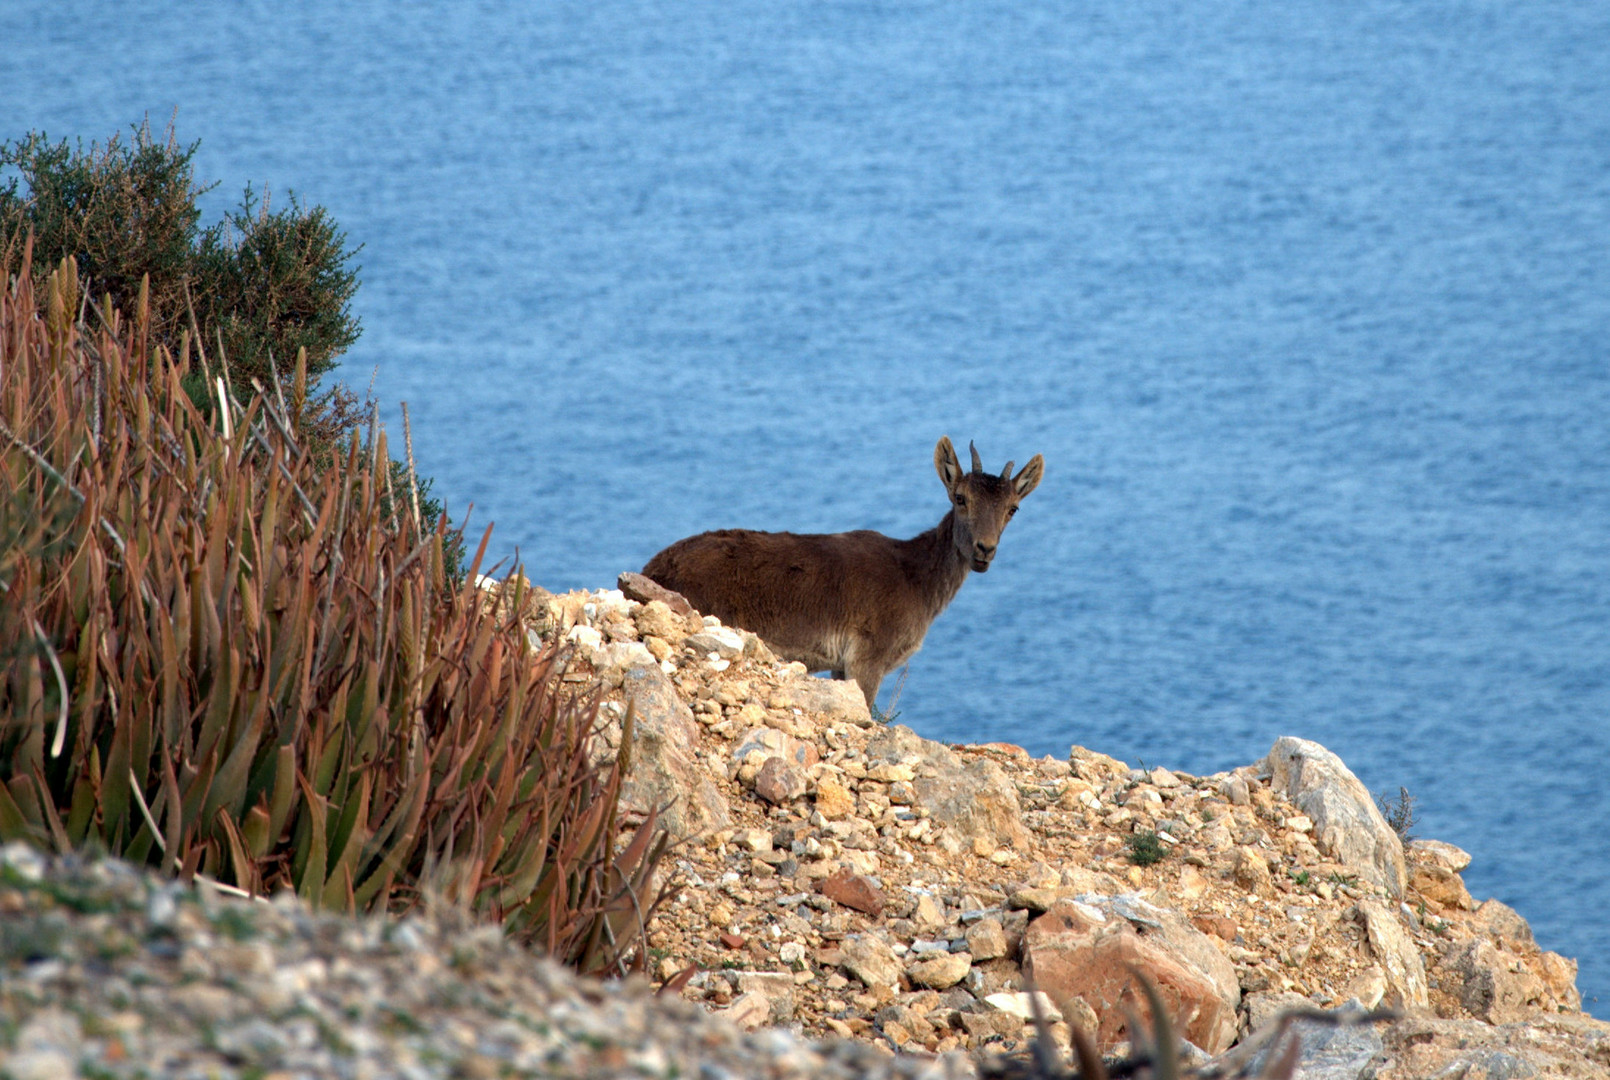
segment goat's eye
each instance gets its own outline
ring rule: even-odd
[[[1008,518],[1016,515],[1017,509],[1016,507],[1012,507],[1008,509],[1007,514]]]
[[[966,504],[966,499],[965,495],[957,493],[954,498],[955,505],[960,508],[965,508]]]

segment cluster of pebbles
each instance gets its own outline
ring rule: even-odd
[[[697,1077],[701,1080],[942,1077],[946,1067],[931,1060],[891,1058],[856,1043],[812,1043],[778,1029],[745,1032],[674,996],[654,994],[644,981],[585,981],[507,941],[496,927],[469,923],[453,910],[405,918],[359,920],[311,912],[291,896],[246,902],[200,884],[191,889],[112,860],[45,857],[22,844],[0,846],[0,1074],[12,1080],[55,1080],[62,1077],[287,1078]]]

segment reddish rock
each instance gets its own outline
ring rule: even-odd
[[[842,869],[819,881],[818,890],[821,894],[841,905],[877,917],[881,916],[887,901],[884,892],[864,876],[856,874],[846,869]]]
[[[1096,1036],[1099,1049],[1107,1053],[1129,1038],[1127,1017],[1134,1012],[1150,1030],[1150,1009],[1136,982],[1136,970],[1153,982],[1179,1034],[1211,1054],[1227,1049],[1236,1035],[1239,995],[1233,967],[1206,938],[1181,920],[1160,920],[1143,935],[1129,920],[1076,901],[1063,901],[1029,924],[1023,943],[1025,973],[1056,1001],[1081,996],[1101,1019]]]
[[[688,600],[679,593],[664,587],[641,574],[633,572],[626,572],[619,575],[617,586],[627,598],[644,604],[657,600],[665,603],[676,613],[684,616],[695,614],[695,610]]]
[[[758,796],[775,805],[783,805],[806,794],[807,784],[804,774],[781,757],[773,756],[765,761],[755,778],[755,791]]]
[[[1198,930],[1227,942],[1233,943],[1239,932],[1239,928],[1235,921],[1227,916],[1220,915],[1201,914],[1192,917],[1191,922]]]
[[[719,935],[719,939],[725,947],[733,949],[738,949],[743,947],[747,940],[741,935],[728,932],[724,932]]]

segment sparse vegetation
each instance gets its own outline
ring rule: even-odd
[[[1375,796],[1376,802],[1387,824],[1402,842],[1406,843],[1414,838],[1411,830],[1418,820],[1415,811],[1416,798],[1405,788],[1400,786],[1395,797],[1380,792]]]
[[[1167,848],[1156,831],[1148,831],[1135,834],[1127,838],[1128,856],[1131,863],[1140,866],[1150,866],[1162,861],[1167,855]]]

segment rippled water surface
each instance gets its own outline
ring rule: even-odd
[[[717,526],[919,533],[945,509],[930,454],[939,434],[976,440],[990,466],[1044,452],[1047,478],[1007,533],[994,571],[970,581],[927,639],[893,708],[931,738],[1015,740],[1040,755],[1078,744],[1202,774],[1252,761],[1288,732],[1326,743],[1374,790],[1411,790],[1428,834],[1471,850],[1470,887],[1520,908],[1545,946],[1579,958],[1590,1010],[1610,1009],[1610,800],[1605,779],[1610,705],[1610,7],[1598,2],[1330,3],[684,3],[96,5],[79,0],[11,0],[0,8],[0,133],[103,138],[146,113],[197,140],[210,222],[249,180],[327,206],[362,249],[361,338],[342,375],[412,409],[422,469],[551,588],[605,586],[677,536]]]

